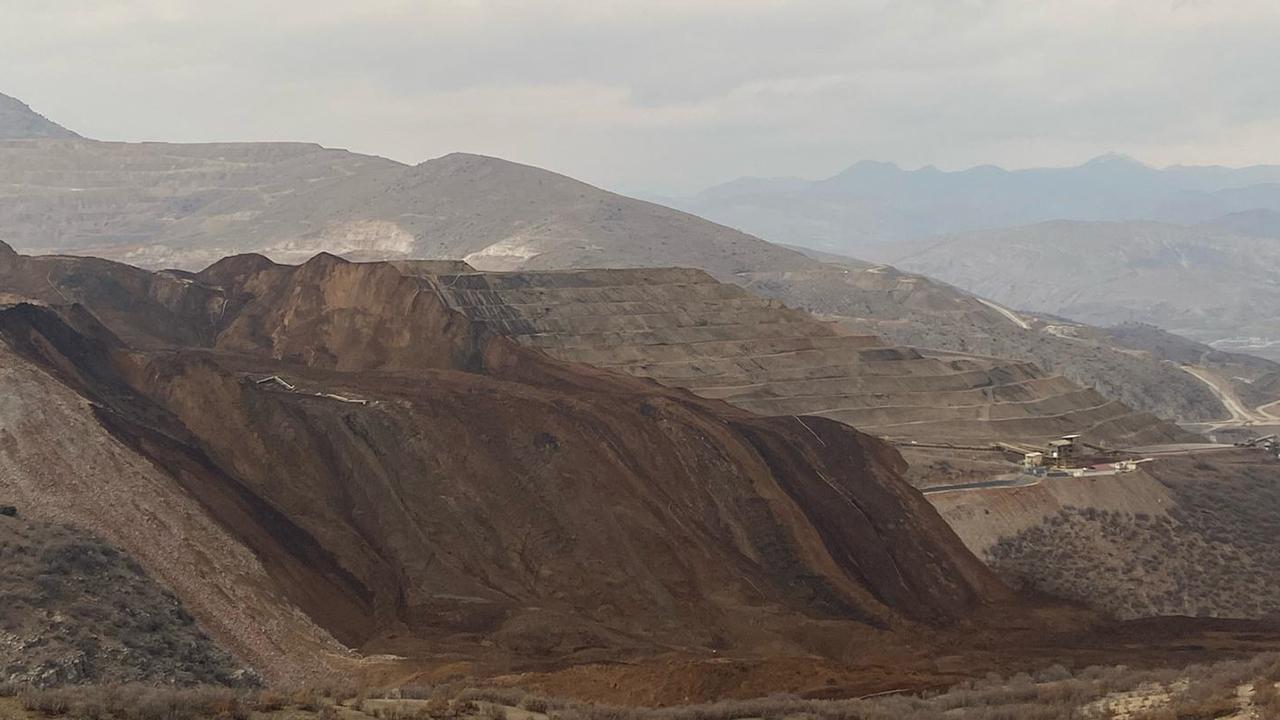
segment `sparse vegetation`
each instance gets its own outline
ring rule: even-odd
[[[1280,527],[1280,488],[1274,463],[1221,465],[1190,459],[1166,471],[1156,470],[1176,502],[1165,515],[1131,514],[1073,507],[1064,509],[1041,524],[997,543],[987,553],[990,565],[1009,582],[1056,596],[1081,601],[1121,618],[1172,615],[1260,618],[1280,615]]]
[[[22,690],[14,707],[0,703],[0,718],[66,718],[102,720],[248,720],[258,718],[378,718],[382,720],[496,720],[513,717],[559,720],[727,720],[799,718],[810,720],[1121,720],[1207,720],[1251,711],[1257,718],[1272,718],[1280,707],[1280,655],[1263,655],[1252,659],[1174,669],[1140,670],[1124,667],[1090,667],[1074,673],[1058,666],[1035,673],[965,682],[944,691],[915,696],[899,695],[847,700],[811,700],[788,695],[661,708],[611,706],[547,697],[508,687],[469,687],[459,682],[432,687],[416,686],[370,692],[365,696],[343,691],[251,692],[217,688],[161,688],[137,685]]]
[[[1180,421],[1205,421],[1225,416],[1226,410],[1212,392],[1202,383],[1170,363],[1115,347],[1113,342],[1103,337],[1064,338],[1041,330],[1024,330],[985,309],[966,293],[938,282],[922,281],[915,286],[915,293],[931,302],[906,303],[877,286],[861,287],[847,276],[812,276],[752,282],[750,290],[820,314],[837,318],[850,330],[879,336],[893,343],[920,348],[930,348],[1032,362],[1050,374],[1059,374],[1084,387],[1093,387],[1108,398],[1116,399],[1133,408]],[[1088,334],[1102,334],[1106,332],[1090,328]]]
[[[0,681],[38,686],[121,681],[157,681],[182,685],[231,684],[255,678],[251,673],[242,672],[230,656],[216,647],[201,631],[176,598],[154,582],[136,562],[119,550],[80,530],[13,517],[0,517],[0,554],[4,559],[4,572],[0,574],[0,632],[16,640],[0,647]]]

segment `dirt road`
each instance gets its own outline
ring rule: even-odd
[[[979,302],[998,312],[1022,329],[1031,329],[1031,325],[1024,320],[1014,312],[997,304],[982,298],[977,298]]]
[[[1189,365],[1181,365],[1180,368],[1198,379],[1211,389],[1232,416],[1222,424],[1238,424],[1242,425],[1257,424],[1263,424],[1274,422],[1277,418],[1258,409],[1250,409],[1238,398],[1229,382],[1205,368]]]

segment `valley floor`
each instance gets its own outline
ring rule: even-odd
[[[724,700],[702,705],[626,706],[596,704],[531,693],[517,687],[493,685],[472,686],[463,681],[380,690],[336,689],[247,693],[215,688],[161,689],[138,686],[97,686],[41,691],[0,687],[0,720],[30,720],[53,717],[134,720],[199,720],[218,718],[293,720],[435,719],[442,720],[717,720],[802,718],[820,720],[920,720],[1016,718],[1020,720],[1270,720],[1280,715],[1280,655],[1272,655],[1148,671],[1118,666],[1094,666],[1075,671],[1057,665],[1032,674],[992,676],[917,695],[898,691],[845,699],[777,695],[751,700]]]

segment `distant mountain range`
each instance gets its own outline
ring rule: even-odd
[[[1243,168],[1180,166],[1156,169],[1119,154],[1101,156],[1077,167],[1006,170],[989,164],[951,173],[931,166],[909,171],[889,163],[863,161],[830,178],[819,180],[746,178],[713,187],[692,197],[664,199],[674,206],[773,241],[862,256],[882,243],[969,231],[1030,224],[1059,219],[1102,221],[1147,220],[1182,224],[1205,224],[1280,232],[1280,166],[1261,165]]]
[[[27,253],[93,255],[149,268],[200,269],[226,255],[256,251],[281,262],[301,262],[324,250],[355,260],[427,258],[464,260],[483,271],[674,266],[699,268],[761,294],[830,316],[861,321],[861,329],[886,336],[897,343],[1029,360],[1161,417],[1192,421],[1220,417],[1224,409],[1198,381],[1162,363],[1105,347],[1087,347],[1036,329],[1022,328],[976,298],[954,288],[842,258],[815,258],[684,212],[612,193],[546,170],[479,155],[454,154],[411,166],[382,158],[298,143],[167,144],[98,142],[73,136],[0,141],[0,239]]]
[[[304,144],[270,143],[183,145],[156,143],[135,144],[47,140],[0,143],[0,203],[0,227],[6,240],[19,249],[44,253],[90,253],[143,266],[199,269],[225,255],[254,250],[281,261],[302,261],[323,250],[363,259],[445,257],[463,259],[485,269],[651,265],[655,257],[665,264],[703,267],[724,276],[763,264],[795,267],[809,262],[797,253],[678,211],[609,193],[564,176],[494,158],[456,153],[412,167],[381,158]]]
[[[819,181],[742,179],[709,189],[693,197],[671,200],[673,205],[773,241],[884,262],[934,277],[1019,310],[1053,314],[1100,326],[1131,321],[1151,323],[1217,347],[1280,359],[1280,228],[1280,166],[1262,165],[1242,168],[1178,166],[1155,168],[1113,153],[1076,167],[1013,170],[986,165],[952,173],[929,167],[909,171],[887,163],[862,162],[833,177]]]
[[[39,138],[75,138],[77,134],[51,121],[34,111],[26,104],[0,92],[0,140],[30,139]]]
[[[977,294],[1018,309],[1057,314],[1100,326],[1134,321],[1150,323],[1225,350],[1237,350],[1280,360],[1280,243],[1274,238],[1245,236],[1207,226],[1187,226],[1149,222],[1098,222],[1058,221],[1026,226],[959,234],[883,247],[879,259],[947,281]]]

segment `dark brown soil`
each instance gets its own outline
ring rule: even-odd
[[[353,264],[325,255],[294,269],[250,257],[232,258],[197,276],[182,278],[174,295],[156,292],[162,280],[94,261],[81,264],[9,257],[9,278],[61,271],[87,288],[115,288],[82,295],[87,310],[16,305],[0,313],[0,337],[93,402],[102,425],[164,470],[269,568],[281,594],[345,644],[368,652],[401,654],[420,667],[460,659],[491,668],[533,668],[670,653],[844,657],[860,644],[907,642],[924,625],[964,624],[976,608],[996,603],[1021,613],[1008,591],[964,548],[928,504],[901,480],[902,460],[891,447],[835,422],[764,418],[648,382],[559,361],[473,329],[469,320],[446,309],[429,285],[383,264]],[[236,646],[233,628],[213,628]],[[292,386],[257,382],[275,374]]]
[[[1114,628],[1084,610],[1013,594],[964,547],[928,503],[903,480],[903,460],[890,446],[833,421],[763,417],[654,383],[553,359],[482,331],[444,306],[430,284],[383,264],[352,264],[325,255],[295,269],[252,256],[232,258],[199,275],[148,275],[99,261],[24,258],[0,255],[0,292],[52,305],[16,304],[0,311],[0,341],[91,402],[99,424],[170,477],[173,490],[192,498],[267,569],[271,586],[255,597],[298,608],[344,644],[380,658],[341,666],[376,682],[469,675],[508,675],[548,692],[630,702],[669,703],[784,691],[833,696],[942,685],[963,677],[1061,662],[1149,662],[1275,646],[1276,635],[1265,626],[1207,634],[1201,626]],[[77,277],[85,290],[70,307],[30,279],[57,273]],[[242,627],[198,614],[215,638],[257,662]],[[273,649],[300,666],[326,663],[308,645]],[[127,536],[147,543],[146,527]]]

